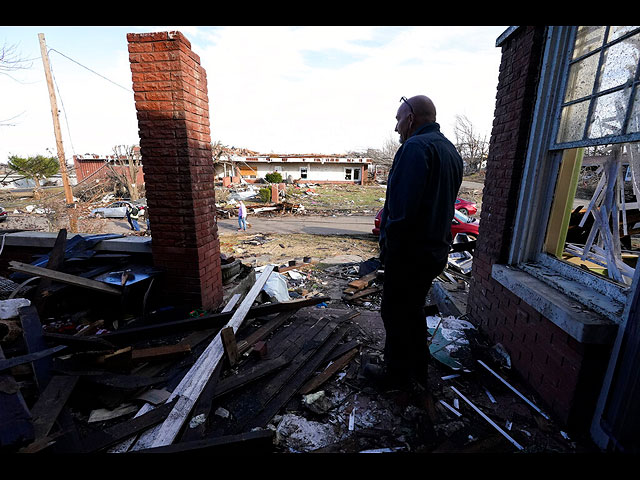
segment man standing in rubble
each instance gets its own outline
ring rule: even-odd
[[[462,181],[463,161],[453,145],[440,131],[434,104],[428,97],[420,95],[408,99],[402,96],[396,118],[397,122],[395,130],[400,136],[400,145],[388,176],[386,199],[381,219],[380,234],[381,261],[384,266],[384,279],[381,312],[386,334],[383,367],[370,366],[364,373],[386,388],[409,388],[414,380],[426,386],[427,367],[429,358],[427,325],[424,309],[427,294],[433,281],[443,270],[446,265],[452,240],[451,223],[454,213],[454,204]]]

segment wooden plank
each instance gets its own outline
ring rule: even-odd
[[[299,393],[303,395],[307,394],[317,388],[324,383],[336,373],[344,367],[355,357],[359,350],[359,348],[354,348],[343,355],[338,359],[332,363],[321,373],[310,380],[300,389]]]
[[[42,335],[45,340],[51,343],[68,346],[71,350],[78,351],[90,351],[115,350],[116,346],[99,336],[79,336],[49,332],[44,332]]]
[[[132,363],[132,354],[133,348],[129,346],[115,351],[111,353],[104,355],[98,359],[98,364],[103,364],[105,368],[110,369],[117,369],[130,368]]]
[[[238,361],[239,355],[234,332],[233,327],[229,326],[222,329],[220,333],[225,355],[231,367],[234,367]]]
[[[352,300],[364,297],[382,291],[382,286],[372,286],[374,287],[366,288],[364,289],[352,294],[345,295],[344,294],[343,299],[349,300]]]
[[[187,442],[197,440],[201,440],[205,436],[207,424],[210,415],[213,402],[219,389],[220,377],[220,372],[222,369],[222,362],[218,362],[218,365],[211,376],[198,400],[194,406],[191,418],[202,416],[207,420],[205,422],[201,422],[194,426],[189,423],[189,428],[184,428],[179,442]],[[231,311],[241,296],[237,293],[227,304],[222,311]],[[233,375],[230,379],[238,379],[238,375]],[[239,353],[236,346],[236,354],[240,354]],[[264,362],[261,362],[261,366],[264,366]],[[245,380],[248,377],[244,376]]]
[[[71,452],[74,453],[92,453],[106,450],[112,446],[129,437],[156,425],[164,420],[171,411],[174,405],[175,401],[171,401],[155,408],[142,415],[121,422],[116,425],[111,426],[95,432],[82,439],[82,448],[80,452]]]
[[[581,168],[584,148],[566,150],[563,155],[559,173],[545,241],[545,251],[561,258],[568,229],[571,212],[576,191],[579,173]]]
[[[40,440],[48,436],[55,422],[66,403],[77,383],[79,378],[78,376],[54,375],[51,379],[33,407],[31,413],[33,420],[36,441]]]
[[[314,262],[309,262],[311,263],[305,263],[298,265],[292,265],[285,267],[278,267],[277,272],[282,273],[284,273],[288,271],[300,268],[305,268],[314,264]]]
[[[283,324],[294,315],[298,312],[295,311],[282,312],[268,322],[263,325],[244,339],[238,342],[238,353],[241,355],[249,349],[254,344],[259,341],[264,339]]]
[[[19,315],[23,331],[23,335],[29,354],[46,349],[46,345],[43,336],[42,326],[40,320],[36,307],[32,305],[19,309]],[[50,373],[53,361],[49,355],[45,357],[32,362],[34,375],[39,391],[42,391],[49,382],[51,375]]]
[[[371,284],[377,277],[377,271],[374,271],[359,278],[346,284],[350,287],[360,290],[367,287],[371,285]]]
[[[159,347],[139,348],[133,348],[131,359],[133,363],[140,362],[167,360],[182,356],[191,352],[191,345],[181,343],[181,344],[158,346]]]
[[[71,285],[89,289],[112,295],[121,295],[122,291],[119,289],[98,281],[78,276],[56,271],[46,268],[15,261],[9,262],[9,269],[23,273],[39,276],[43,278],[48,278],[53,280]]]
[[[168,445],[173,442],[190,412],[222,357],[223,351],[221,336],[217,335],[205,350],[174,391],[170,400],[179,397],[168,418],[159,426],[149,430],[133,445],[133,450]],[[228,323],[235,333],[241,324],[248,312],[273,270],[273,265],[267,265],[232,316]]]
[[[283,354],[275,358],[263,361],[252,367],[248,370],[228,377],[219,381],[214,393],[214,398],[217,398],[237,390],[255,381],[264,377],[289,364],[292,361]]]
[[[54,354],[68,347],[64,346],[56,346],[44,350],[28,354],[10,358],[11,359],[4,359],[0,360],[0,371],[6,370],[22,364],[29,363]]]
[[[189,421],[189,425],[184,428],[178,442],[186,442],[200,440],[205,437],[207,422],[210,415],[213,402],[214,394],[218,384],[223,366],[223,362],[219,362],[209,379],[202,393],[199,397],[192,410],[190,417],[192,419],[202,415],[205,419],[205,422],[201,422],[193,427]]]
[[[32,418],[23,397],[17,384],[12,376],[0,373],[0,448],[33,442],[34,438],[34,427],[32,423]],[[4,360],[5,358],[2,348],[0,346],[0,360]]]
[[[347,323],[331,322],[327,326],[326,331],[330,332],[326,339],[319,338],[317,348],[305,350],[291,363],[295,365],[299,358],[300,364],[294,374],[268,403],[258,415],[250,419],[246,424],[242,425],[242,429],[245,430],[261,427],[265,427],[268,423],[295,394],[320,365],[328,353],[340,342],[347,330]]]
[[[103,334],[98,338],[117,344],[129,343],[138,339],[147,339],[153,336],[157,336],[189,330],[221,328],[233,317],[233,312],[228,311],[196,318],[167,322],[157,325],[127,328],[120,330]],[[272,303],[251,307],[248,311],[245,318],[254,318],[289,311],[294,311],[304,307],[311,306],[331,300],[328,296],[292,300],[288,302]]]
[[[67,229],[60,229],[47,263],[46,267],[53,270],[61,270],[64,263],[65,247],[67,236]],[[34,305],[39,313],[42,313],[46,297],[43,293],[51,286],[52,280],[49,278],[41,278],[36,289],[36,292],[34,296]]]
[[[273,440],[275,433],[269,430],[256,431],[218,437],[210,439],[184,442],[172,445],[156,447],[140,450],[134,453],[203,453],[209,452],[217,454],[232,452],[244,455],[257,452],[268,453],[273,451]]]

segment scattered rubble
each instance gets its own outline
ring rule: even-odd
[[[444,315],[432,300],[427,321],[432,357],[428,385],[409,392],[377,391],[360,374],[365,363],[381,361],[383,338],[379,308],[384,271],[377,258],[352,255],[306,256],[249,265],[242,256],[221,255],[225,300],[220,311],[178,310],[157,302],[152,284],[162,273],[129,256],[105,256],[91,251],[91,242],[103,237],[97,236],[83,243],[61,231],[52,253],[30,265],[12,262],[13,278],[3,279],[0,332],[0,444],[6,452],[225,452],[229,451],[290,453],[563,452],[581,451],[581,445],[555,425],[552,419],[511,373],[498,347],[488,343],[462,315]],[[267,246],[286,251],[272,236],[237,237],[239,244],[249,251]],[[435,283],[465,285],[469,276],[450,267]],[[35,275],[36,281],[22,285],[23,278]]]

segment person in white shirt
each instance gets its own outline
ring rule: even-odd
[[[240,230],[246,231],[246,225],[247,209],[242,200],[239,203],[238,218],[238,222],[239,226],[238,231],[242,231]]]

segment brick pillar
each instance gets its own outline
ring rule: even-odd
[[[190,42],[178,31],[127,35],[145,178],[145,185],[152,235],[153,264],[166,270],[166,293],[174,298],[177,304],[216,308],[222,301],[222,285],[214,190],[214,170],[211,148],[206,72],[200,65],[200,57],[192,52]]]

